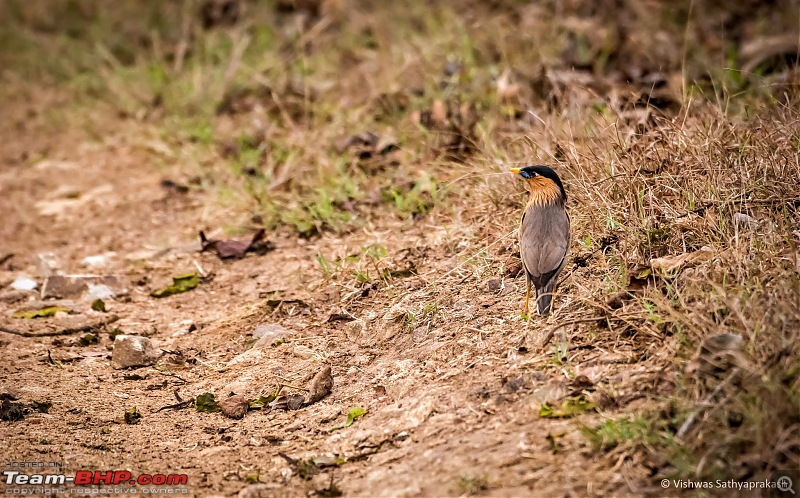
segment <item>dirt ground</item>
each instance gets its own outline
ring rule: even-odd
[[[2,384],[17,389],[21,399],[53,402],[50,412],[29,414],[21,424],[3,424],[3,461],[59,461],[69,469],[109,469],[145,473],[187,473],[192,495],[232,494],[248,488],[244,476],[258,475],[255,495],[300,495],[328,487],[331,479],[349,496],[460,495],[459,479],[488,476],[492,494],[504,495],[604,494],[625,490],[640,472],[621,463],[616,479],[599,482],[591,480],[592,460],[567,449],[577,444],[574,423],[539,419],[534,399],[568,387],[569,380],[537,346],[546,328],[544,319],[526,323],[519,316],[523,278],[507,279],[504,293],[490,292],[486,281],[458,271],[459,253],[448,248],[444,226],[384,226],[381,230],[313,240],[270,236],[275,250],[225,263],[209,252],[201,253],[194,227],[206,225],[201,200],[190,194],[177,196],[160,185],[164,173],[141,158],[123,131],[114,131],[99,144],[78,136],[54,138],[31,135],[28,150],[48,150],[49,160],[32,169],[15,164],[2,172],[3,251],[15,255],[5,263],[5,280],[21,272],[38,276],[37,253],[52,252],[58,261],[57,271],[67,274],[86,273],[82,258],[111,252],[106,266],[88,271],[123,278],[130,290],[126,298],[109,303],[108,311],[121,319],[99,330],[99,344],[83,347],[75,334],[37,337],[39,333],[68,327],[57,318],[48,320],[47,327],[31,326],[32,338],[3,333]],[[419,253],[417,271],[434,277],[405,279],[395,286],[391,295],[375,299],[346,295],[332,282],[322,281],[316,256],[319,251],[346,253],[368,243]],[[157,411],[175,403],[174,390],[186,399],[210,391],[220,398],[232,391],[252,399],[275,390],[280,382],[303,387],[322,364],[331,364],[334,380],[332,395],[300,411],[250,412],[242,421],[190,409]],[[155,369],[114,370],[110,363],[111,329],[152,338],[175,377]],[[620,377],[619,382],[635,388],[637,375],[660,369],[657,358],[622,370],[637,352],[632,347],[629,354],[605,359],[591,352],[580,362],[579,373],[594,378]],[[407,297],[437,303],[444,315],[441,327],[407,327],[404,313],[390,308]],[[196,264],[212,277],[193,291],[157,301],[148,294],[173,274],[194,270]],[[275,347],[246,351],[247,340],[259,323],[278,323],[292,332],[289,342]],[[306,482],[279,453],[300,459],[333,454],[348,461],[337,468],[324,468]],[[349,407],[363,407],[368,413],[347,429],[331,433],[328,429],[346,416]],[[124,412],[135,406],[144,417],[137,426],[118,423]],[[89,310],[89,301],[73,303],[89,322],[106,316]],[[42,202],[64,202],[55,217],[40,215]],[[265,305],[264,296],[287,302],[275,308]],[[19,330],[20,320],[6,320],[5,325]],[[3,156],[12,159],[19,152],[7,147]],[[353,321],[330,321],[345,312]],[[553,437],[565,451],[553,452]],[[5,302],[17,295],[6,291]],[[147,275],[149,284],[136,285]]]
[[[331,482],[349,496],[463,495],[474,480],[497,496],[598,495],[646,492],[641,469],[620,458],[618,468],[598,479],[597,463],[580,452],[584,444],[575,422],[538,418],[539,403],[573,390],[569,380],[578,374],[614,384],[617,396],[634,400],[658,389],[670,376],[651,376],[664,368],[656,355],[629,365],[647,351],[647,343],[622,345],[612,357],[592,348],[575,350],[570,375],[552,361],[553,352],[538,346],[553,323],[535,316],[529,323],[519,316],[525,277],[504,279],[502,290],[491,291],[488,282],[460,264],[466,252],[455,243],[464,228],[396,223],[339,237],[329,235],[309,241],[270,233],[275,250],[225,263],[209,252],[201,253],[195,227],[206,227],[202,196],[175,193],[160,184],[170,171],[146,161],[123,129],[112,130],[98,142],[76,133],[52,136],[37,131],[36,105],[19,105],[8,123],[19,123],[4,136],[25,137],[25,141],[4,140],[2,155],[9,166],[2,171],[3,252],[14,255],[4,263],[4,286],[22,272],[42,282],[38,254],[53,253],[58,273],[114,275],[124,282],[129,294],[109,301],[107,312],[120,320],[95,328],[100,343],[82,347],[79,334],[41,336],[37,335],[103,321],[107,315],[90,310],[90,300],[75,300],[71,305],[80,316],[44,319],[29,326],[10,317],[2,323],[13,331],[28,326],[31,337],[2,333],[3,361],[0,384],[17,389],[20,400],[53,402],[49,413],[31,413],[20,423],[2,423],[2,461],[62,461],[66,469],[128,470],[134,473],[188,474],[191,495],[231,495],[250,489],[244,496],[303,495],[328,488]],[[319,252],[345,254],[367,244],[379,244],[414,259],[419,277],[401,279],[378,298],[355,296],[322,277],[316,257]],[[280,383],[303,387],[323,364],[331,364],[335,386],[330,397],[299,411],[250,412],[242,421],[188,409],[158,411],[176,403],[173,391],[186,399],[211,391],[221,400],[231,391],[251,399],[273,392]],[[152,368],[116,370],[111,366],[109,332],[115,329],[152,338],[171,374]],[[149,293],[177,274],[198,268],[210,276],[195,291],[155,300]],[[281,324],[292,333],[285,344],[257,350],[246,350],[255,327],[262,323]],[[438,305],[441,315],[436,325],[409,326],[405,321],[410,300]],[[298,460],[333,455],[347,463],[320,469],[306,481],[280,453]],[[368,411],[348,429],[328,432],[354,406]],[[46,150],[49,159],[32,168],[23,167],[18,155]],[[125,411],[135,406],[144,416],[138,425],[119,423]],[[85,268],[84,257],[107,254],[107,265]],[[17,308],[20,291],[5,290],[3,307]],[[56,215],[45,214],[50,202],[59,204]],[[246,484],[246,476],[257,476],[258,484]]]
[[[0,471],[24,467],[24,462],[57,462],[68,476],[80,470],[188,475],[184,488],[191,496],[670,496],[692,491],[660,486],[662,477],[717,475],[747,481],[796,464],[800,453],[797,344],[800,258],[798,250],[800,121],[793,109],[797,46],[770,38],[742,55],[746,64],[778,74],[769,84],[789,91],[766,98],[741,78],[725,75],[752,100],[699,99],[680,82],[708,60],[662,40],[698,43],[716,56],[725,53],[711,22],[645,36],[624,23],[651,15],[645,8],[628,8],[617,31],[599,30],[605,15],[577,1],[555,10],[566,42],[555,63],[547,50],[525,70],[509,70],[546,36],[548,4],[467,9],[452,32],[409,23],[414,57],[392,52],[406,33],[372,30],[393,12],[356,12],[345,22],[334,12],[298,13],[279,1],[287,28],[273,36],[298,50],[260,40],[273,52],[241,56],[260,34],[254,27],[206,27],[192,53],[185,30],[146,49],[173,72],[175,86],[146,97],[138,114],[117,96],[143,93],[133,73],[149,62],[103,61],[97,72],[109,94],[88,105],[74,96],[99,92],[91,84],[47,85],[4,72],[0,148]],[[554,164],[566,183],[574,235],[552,317],[521,317],[526,278],[520,273],[515,228],[527,193],[506,169],[526,161]],[[234,393],[250,401],[276,392],[298,395],[326,365],[332,369],[332,393],[300,409],[250,409],[241,419],[199,410],[191,401],[208,392],[221,402]],[[171,133],[170,113],[195,113],[184,83],[193,79],[216,92],[200,75],[221,84],[209,146],[198,131]],[[265,227],[267,244],[237,260],[201,250],[200,229],[213,238],[250,234]],[[152,365],[119,369],[112,362],[114,335],[146,336],[159,355]],[[100,311],[90,291],[67,289],[44,300],[45,281],[61,274],[101,279],[116,292]],[[264,84],[257,66],[277,53],[308,71],[308,84]],[[724,35],[736,41],[759,35],[762,24],[748,23],[746,1],[727,16]],[[151,294],[187,272],[200,276],[196,289],[158,299]],[[375,129],[375,143],[347,144],[338,152],[337,140]],[[66,309],[55,316],[27,319],[14,315],[56,304]],[[709,344],[720,344],[727,363],[703,363]],[[218,41],[233,64],[201,52]],[[254,334],[264,324],[277,332],[262,345]],[[173,42],[186,61],[160,51]],[[443,53],[477,54],[456,64]],[[707,88],[718,82],[716,74],[697,76]],[[316,220],[295,219],[298,203]],[[2,482],[0,488],[13,495],[26,488]],[[21,276],[36,282],[33,290],[18,289]],[[248,170],[243,157],[254,151],[257,165]],[[254,177],[270,179],[263,196]]]

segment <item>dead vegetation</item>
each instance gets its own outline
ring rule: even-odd
[[[247,457],[282,460],[205,482],[202,492],[272,492],[365,495],[378,488],[390,494],[660,494],[660,479],[758,481],[781,469],[800,469],[797,335],[800,331],[800,116],[797,111],[797,7],[791,2],[495,2],[250,2],[246,1],[122,2],[114,12],[94,1],[9,2],[0,5],[2,100],[14,105],[14,119],[2,125],[4,160],[23,173],[70,148],[28,150],[18,137],[68,129],[100,143],[100,156],[124,148],[144,171],[160,173],[165,197],[153,206],[165,216],[186,212],[188,236],[213,226],[246,238],[202,238],[203,247],[242,266],[202,259],[223,276],[193,274],[193,284],[223,294],[227,318],[200,326],[200,335],[160,336],[179,359],[167,366],[188,378],[193,396],[215,390],[242,425]],[[514,232],[525,195],[506,168],[541,163],[554,166],[566,185],[574,238],[551,319],[520,319],[523,287]],[[322,362],[330,363],[337,381],[331,396],[310,407],[272,414],[265,433],[244,404],[273,390],[278,374],[301,386]],[[253,350],[250,331],[266,319],[296,332]],[[169,393],[159,403],[141,404],[137,427],[169,428],[154,407],[175,402]],[[235,297],[243,272],[266,274],[257,301]],[[165,281],[179,273],[158,264],[124,268],[147,287],[154,271]],[[62,201],[39,218],[13,211],[20,227],[40,223],[70,201]],[[10,250],[38,252],[37,228]],[[155,306],[145,287],[124,310]],[[227,470],[224,459],[206,455],[204,472]],[[33,262],[9,263],[2,249],[0,259],[8,274]],[[195,413],[182,429],[193,438],[191,425],[211,424]],[[327,430],[337,417],[343,425],[334,438]],[[246,430],[270,443],[252,445]],[[54,103],[24,108],[23,101]],[[265,268],[256,258],[276,258]],[[217,297],[198,301],[212,308]]]

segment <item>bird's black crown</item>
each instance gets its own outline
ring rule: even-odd
[[[567,197],[562,183],[559,177],[554,170],[546,166],[540,165],[533,165],[535,166],[530,166],[520,169],[519,173],[522,177],[527,179],[536,177],[537,176],[541,176],[552,180],[560,189],[563,198],[565,201]]]

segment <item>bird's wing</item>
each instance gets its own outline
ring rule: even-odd
[[[524,213],[520,228],[520,249],[522,261],[526,270],[535,281],[544,275],[553,273],[560,269],[564,261],[569,244],[570,234],[570,222],[566,212],[562,206],[557,204],[543,206],[534,204],[529,206]]]

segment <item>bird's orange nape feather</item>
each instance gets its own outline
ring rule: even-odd
[[[561,196],[561,192],[557,184],[550,179],[542,176],[536,176],[532,178],[526,179],[530,189],[530,196],[528,204],[544,205],[552,203],[558,200]]]

